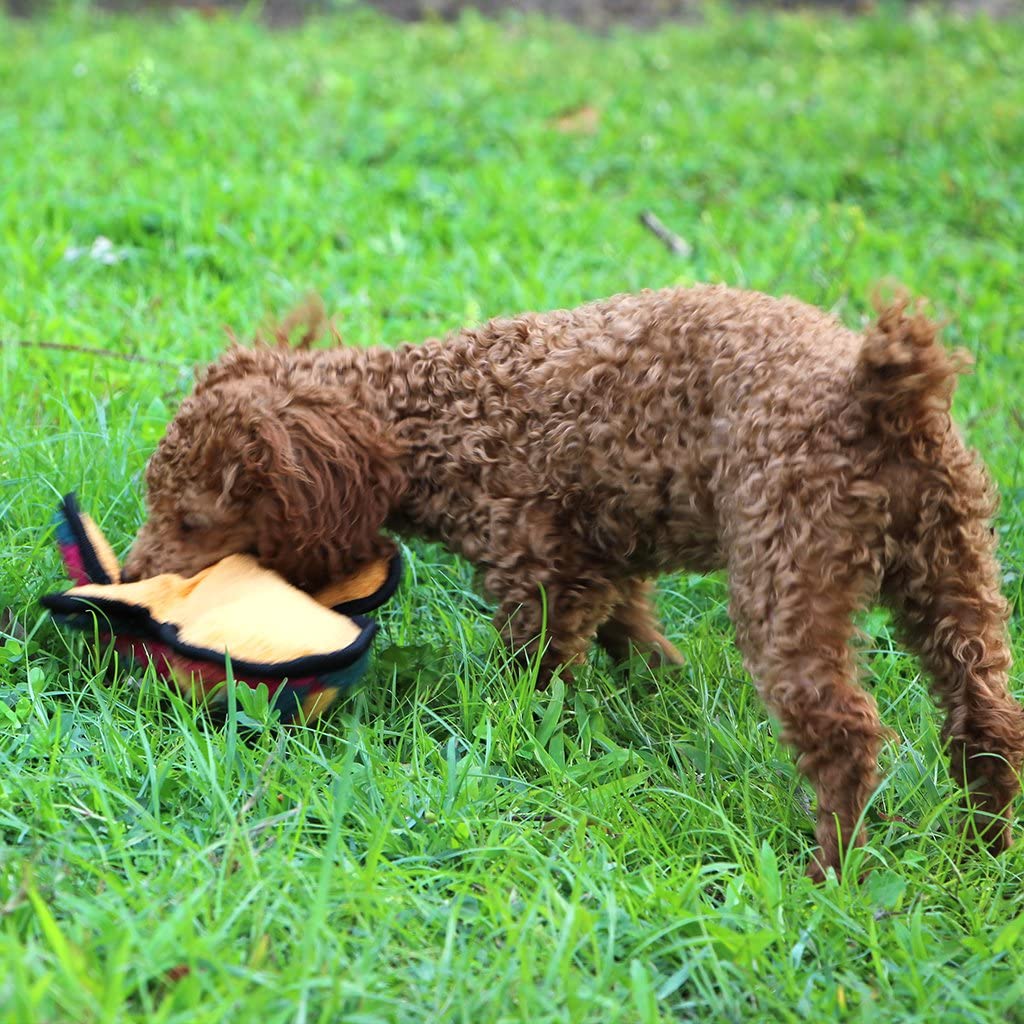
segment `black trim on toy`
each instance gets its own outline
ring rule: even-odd
[[[85,528],[75,493],[70,491],[62,500],[61,512],[75,540],[81,555],[83,567],[87,573],[91,582],[103,585],[110,584],[114,582],[102,565]]]
[[[332,606],[333,611],[351,616],[364,614],[381,606],[396,592],[403,578],[403,564],[400,554],[396,552],[389,562],[387,578],[378,590],[371,594]]]

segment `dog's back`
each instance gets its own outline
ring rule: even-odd
[[[440,400],[458,423],[445,450],[447,479],[471,481],[493,502],[544,504],[557,517],[557,529],[577,536],[596,557],[652,572],[681,566],[704,571],[723,565],[716,514],[717,493],[757,446],[757,431],[777,447],[826,444],[837,414],[848,403],[862,338],[824,312],[800,302],[722,287],[702,286],[621,295],[573,309],[499,319],[429,344],[423,358],[432,368],[431,388],[452,392]]]

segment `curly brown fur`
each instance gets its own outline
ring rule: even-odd
[[[647,580],[663,571],[727,569],[737,641],[763,700],[780,721],[819,799],[818,851],[809,869],[814,877],[840,865],[844,846],[863,841],[862,811],[876,783],[876,759],[883,733],[874,702],[859,686],[851,642],[854,614],[881,597],[894,608],[909,647],[921,656],[943,709],[955,774],[970,790],[974,835],[994,851],[1004,847],[1024,749],[1024,712],[1008,692],[1009,651],[992,534],[993,490],[980,464],[964,446],[948,413],[958,364],[938,346],[934,324],[897,302],[863,335],[797,301],[712,286],[619,296],[569,311],[522,315],[399,349],[232,349],[202,377],[152,458],[147,475],[151,515],[131,552],[129,574],[196,570],[232,551],[247,550],[309,589],[380,551],[382,526],[439,539],[477,565],[499,606],[495,621],[518,650],[533,651],[547,622],[544,672],[581,659],[594,637],[617,658],[634,648],[666,662],[681,661],[655,620]]]

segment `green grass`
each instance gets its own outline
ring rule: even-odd
[[[382,613],[377,665],[367,684],[317,731],[263,732],[251,743],[120,675],[105,685],[101,652],[49,625],[34,600],[63,582],[47,524],[59,493],[75,487],[122,551],[142,514],[139,474],[197,363],[218,352],[224,323],[246,332],[314,290],[322,294],[353,345],[419,338],[498,312],[557,306],[636,287],[716,279],[800,296],[860,323],[876,280],[891,275],[928,297],[978,363],[957,396],[957,414],[1003,489],[1002,548],[1017,653],[1022,651],[1024,308],[1024,23],[955,22],[921,11],[909,18],[713,17],[705,24],[599,38],[540,21],[399,27],[368,15],[344,16],[274,36],[247,20],[70,18],[0,27],[0,601],[17,619],[0,641],[0,1018],[7,1022],[204,1021],[1024,1021],[1023,846],[998,861],[963,856],[935,713],[916,665],[891,643],[884,617],[871,617],[865,661],[885,720],[901,738],[883,752],[886,781],[871,807],[870,880],[810,886],[801,876],[810,845],[809,795],[761,711],[730,640],[724,579],[666,578],[659,597],[688,669],[658,681],[595,661],[574,690],[538,694],[507,664],[465,566],[437,548],[410,545],[406,587]],[[690,242],[690,257],[671,255],[636,220],[647,207]],[[19,340],[132,352],[167,365],[20,346]],[[596,111],[594,131],[560,131],[557,120],[584,106]],[[65,255],[107,236],[119,262]]]

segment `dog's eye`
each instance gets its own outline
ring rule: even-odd
[[[180,530],[182,534],[188,534],[196,531],[202,528],[204,524],[201,520],[196,517],[190,516],[184,516],[180,523]]]

